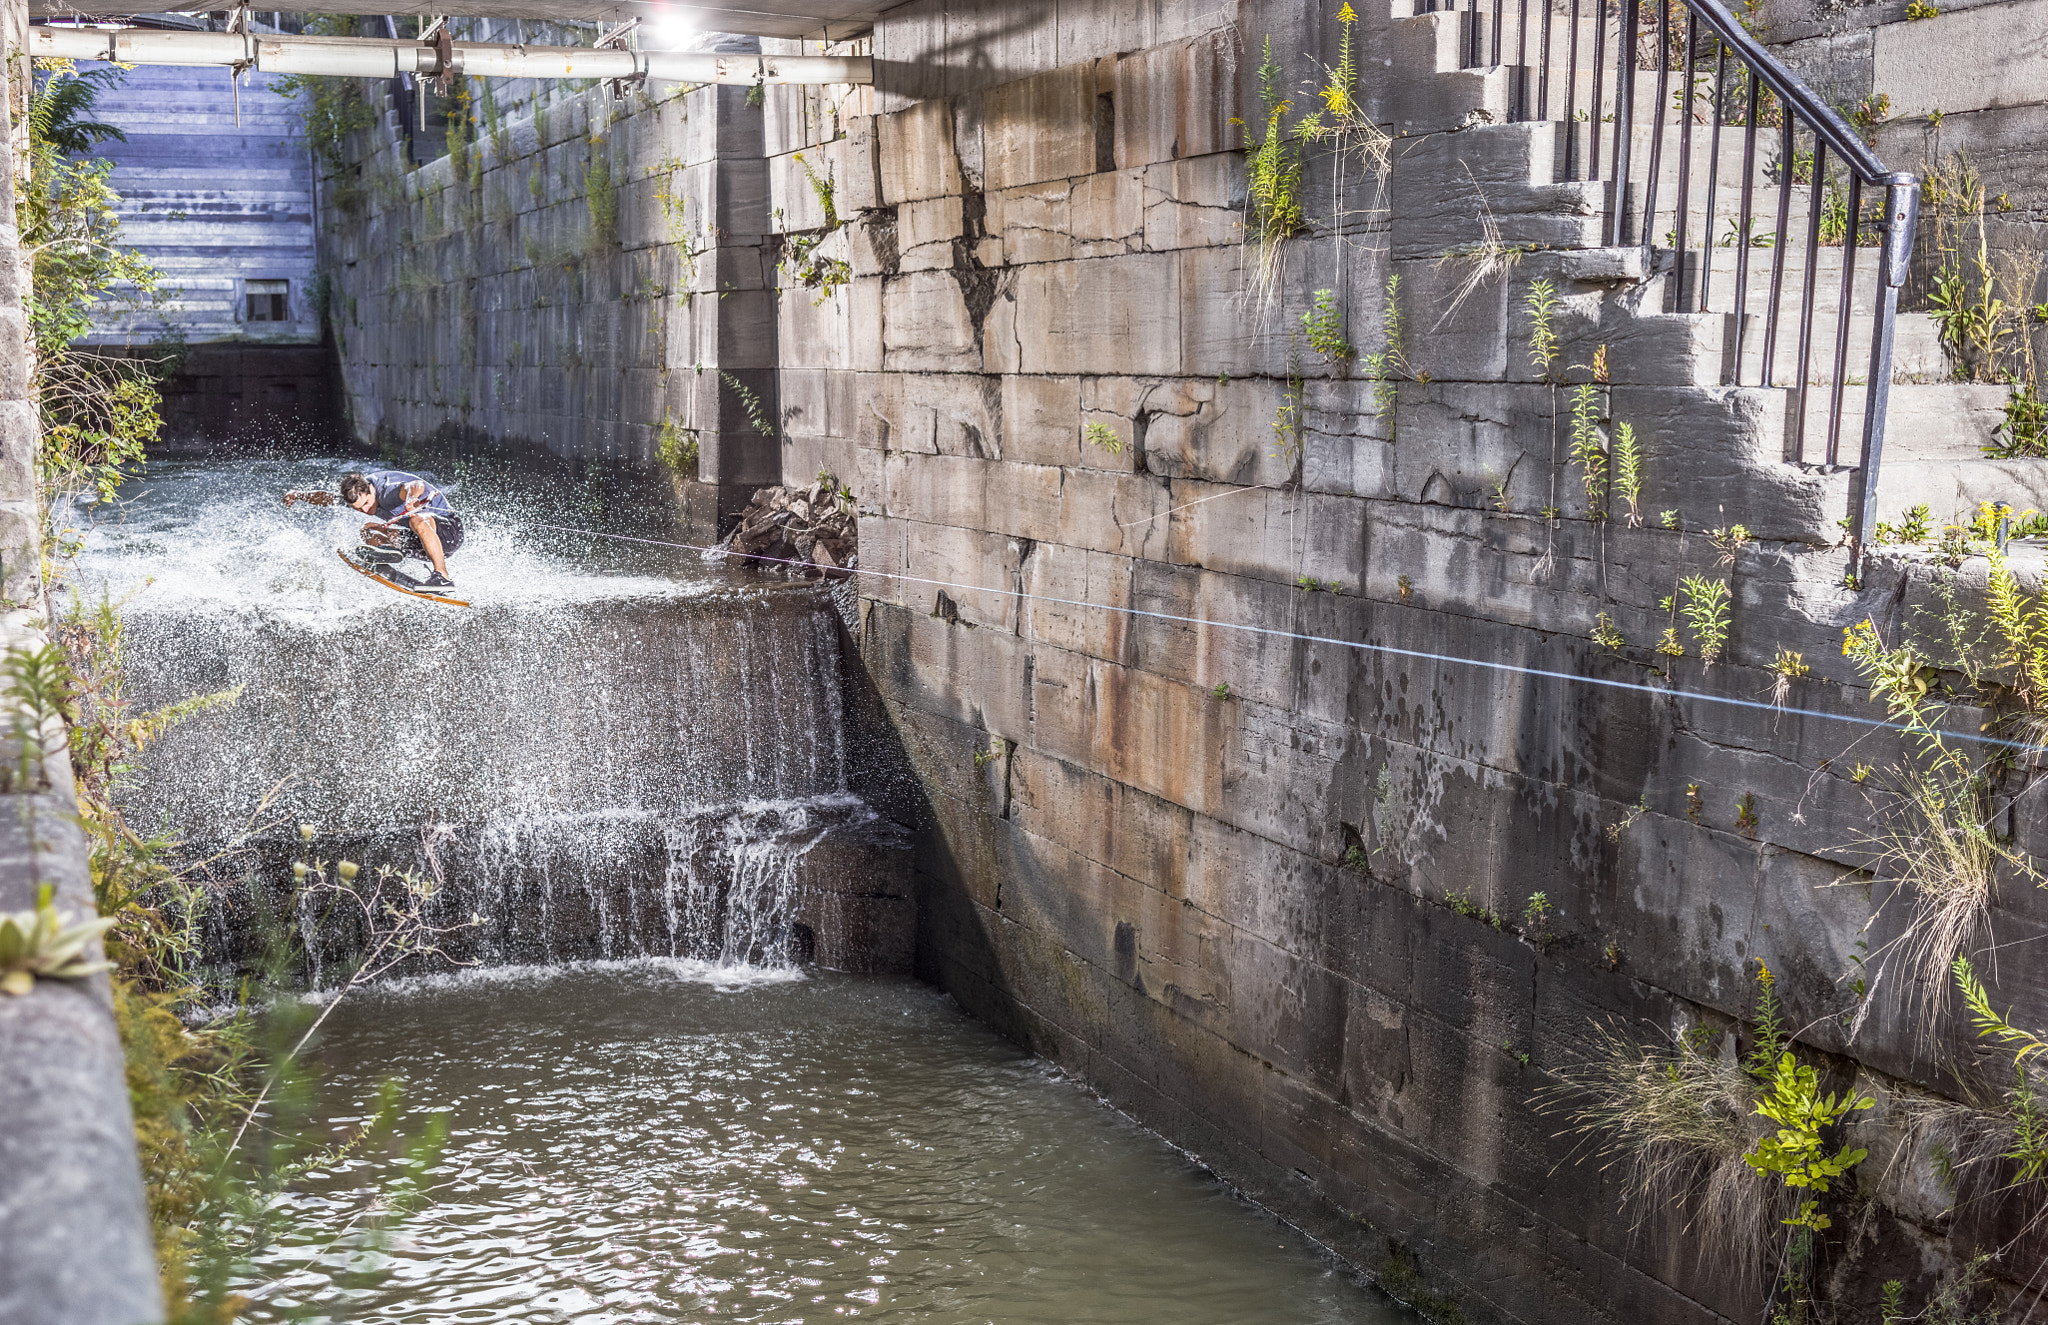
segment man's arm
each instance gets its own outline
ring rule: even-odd
[[[283,502],[286,507],[292,506],[295,501],[303,501],[311,505],[326,506],[333,504],[338,499],[334,493],[320,490],[296,491],[283,493]]]

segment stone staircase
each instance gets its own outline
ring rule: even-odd
[[[1858,463],[1880,284],[1876,245],[1821,244],[1809,261],[1805,243],[1815,206],[1843,206],[1846,178],[1831,155],[1818,201],[1806,135],[1792,171],[1784,169],[1779,128],[1760,124],[1751,147],[1741,124],[1725,124],[1714,142],[1711,77],[1699,78],[1691,126],[1678,123],[1679,71],[1666,74],[1661,128],[1657,70],[1637,69],[1622,233],[1649,236],[1649,245],[1612,247],[1614,190],[1611,180],[1615,155],[1615,25],[1610,13],[1600,115],[1595,117],[1594,23],[1580,16],[1578,76],[1568,76],[1572,6],[1556,3],[1551,14],[1547,106],[1541,105],[1544,0],[1503,7],[1497,49],[1528,64],[1472,64],[1474,23],[1482,59],[1496,50],[1493,7],[1429,12],[1426,0],[1390,0],[1388,49],[1427,63],[1431,97],[1418,97],[1424,71],[1412,66],[1386,104],[1414,108],[1398,130],[1444,141],[1396,153],[1395,257],[1416,260],[1487,242],[1475,187],[1503,245],[1562,251],[1509,271],[1511,288],[1553,270],[1567,296],[1563,322],[1568,364],[1588,363],[1595,342],[1607,345],[1616,385],[1674,385],[1763,393],[1765,407],[1742,414],[1749,438],[1664,439],[1681,451],[1729,445],[1752,455],[1777,450],[1783,484],[1812,489],[1808,515],[1778,534],[1798,541],[1837,542],[1849,497],[1843,470]],[[1997,460],[1982,450],[2003,418],[2007,387],[1959,381],[1930,314],[1898,313],[1877,505],[1879,518],[1894,522],[1905,507],[1925,502],[1938,523],[1965,517],[1981,500],[2048,510],[2048,460]],[[1511,309],[1509,371],[1527,364],[1527,315]],[[1841,385],[1834,468],[1827,465],[1840,329]],[[1737,244],[1746,164],[1750,223],[1747,254]],[[1739,90],[1748,75],[1731,57],[1725,78]],[[1844,266],[1850,274],[1847,323],[1842,320]],[[1685,252],[1674,250],[1683,200]],[[1680,174],[1689,164],[1690,182],[1681,201]]]

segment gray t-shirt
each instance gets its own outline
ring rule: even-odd
[[[414,481],[424,484],[424,501],[420,509],[438,519],[459,518],[441,489],[423,476],[405,471],[378,469],[364,472],[363,477],[371,484],[376,502],[376,517],[388,521],[394,518],[403,510],[406,499],[405,488]]]

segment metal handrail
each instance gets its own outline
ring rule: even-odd
[[[1460,50],[1468,67],[1501,66],[1510,69],[1510,118],[1548,120],[1556,69],[1564,70],[1565,172],[1571,176],[1609,183],[1605,243],[1651,249],[1651,271],[1666,275],[1671,310],[1710,312],[1715,249],[1734,246],[1733,337],[1723,383],[1741,386],[1751,336],[1751,250],[1772,249],[1755,385],[1788,387],[1789,459],[1804,463],[1816,349],[1828,370],[1822,467],[1839,470],[1858,250],[1866,233],[1875,231],[1879,254],[1860,442],[1847,513],[1853,572],[1873,527],[1895,340],[1898,291],[1905,284],[1916,223],[1920,180],[1910,173],[1889,171],[1848,122],[1753,36],[1718,0],[1653,0],[1655,20],[1646,20],[1642,0],[1542,0],[1541,33],[1533,42],[1528,0],[1469,0]],[[1717,191],[1723,187],[1723,130],[1742,129],[1740,194],[1729,237],[1715,239]],[[1755,225],[1760,120],[1775,115],[1776,158],[1763,181],[1777,189],[1776,230],[1763,234]],[[1665,243],[1658,243],[1658,192],[1667,166],[1665,137],[1672,110],[1674,68],[1683,74],[1676,138],[1676,198]],[[1653,32],[1655,85],[1646,165],[1636,160],[1638,77],[1647,70],[1638,49]],[[1795,328],[1782,325],[1794,220],[1792,193],[1807,187]],[[1841,244],[1841,274],[1831,337],[1817,311],[1822,248]],[[1707,80],[1713,105],[1702,189],[1695,190],[1699,86]],[[1559,65],[1552,11],[1567,12],[1568,52]],[[1863,217],[1865,189],[1883,189],[1882,208],[1874,221]],[[1582,29],[1591,9],[1591,68],[1581,67]],[[1602,161],[1603,124],[1611,104],[1613,128],[1610,154]],[[1704,200],[1704,223],[1697,237],[1690,231],[1694,203]],[[1846,173],[1846,197],[1830,199],[1837,189],[1831,159]],[[1591,105],[1579,106],[1581,69],[1591,77]],[[1794,346],[1788,382],[1779,382],[1780,358]],[[1511,3],[1518,8],[1512,44],[1503,30]],[[1740,107],[1740,125],[1730,122],[1731,101]],[[1831,226],[1840,239],[1822,242]]]

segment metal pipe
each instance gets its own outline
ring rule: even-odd
[[[389,79],[404,74],[434,76],[444,72],[435,46],[401,39],[289,36],[33,25],[29,29],[29,54],[39,58],[65,57],[151,65],[252,66],[264,72]],[[446,72],[507,78],[648,79],[687,83],[758,84],[866,84],[872,82],[872,60],[863,56],[787,56],[707,52],[666,52],[454,42]]]
[[[1839,463],[1838,457],[1853,298],[1858,235],[1862,204],[1862,180],[1852,172],[1849,176],[1848,204],[1849,226],[1844,239],[1841,288],[1839,294],[1838,319],[1826,456],[1826,463],[1832,467]]]
[[[1879,287],[1858,469],[1850,480],[1850,574],[1857,574],[1875,524],[1878,483],[1886,426],[1899,288],[1906,283],[1918,210],[1919,180],[1910,173],[1889,173],[1876,182],[1886,188],[1885,217],[1878,227],[1880,234]]]
[[[1813,339],[1820,231],[1823,216],[1827,146],[1817,135],[1810,177],[1812,181],[1809,200],[1809,226],[1807,232],[1800,303],[1797,349],[1796,412],[1793,418],[1792,459],[1805,462],[1805,435],[1811,379],[1811,351]]]
[[[1714,242],[1713,227],[1721,150],[1721,138],[1724,116],[1724,89],[1726,78],[1727,47],[1716,39],[1717,60],[1713,83],[1714,116],[1709,151],[1709,163],[1706,190],[1706,205],[1702,237],[1701,273],[1698,288],[1698,312],[1708,312]]]
[[[1727,381],[1739,385],[1741,381],[1742,358],[1746,338],[1747,294],[1751,240],[1754,221],[1754,186],[1758,122],[1757,99],[1760,87],[1759,79],[1752,70],[1748,82],[1748,100],[1745,115],[1744,145],[1739,207],[1741,219],[1737,237],[1734,307],[1736,353],[1733,374]]]

